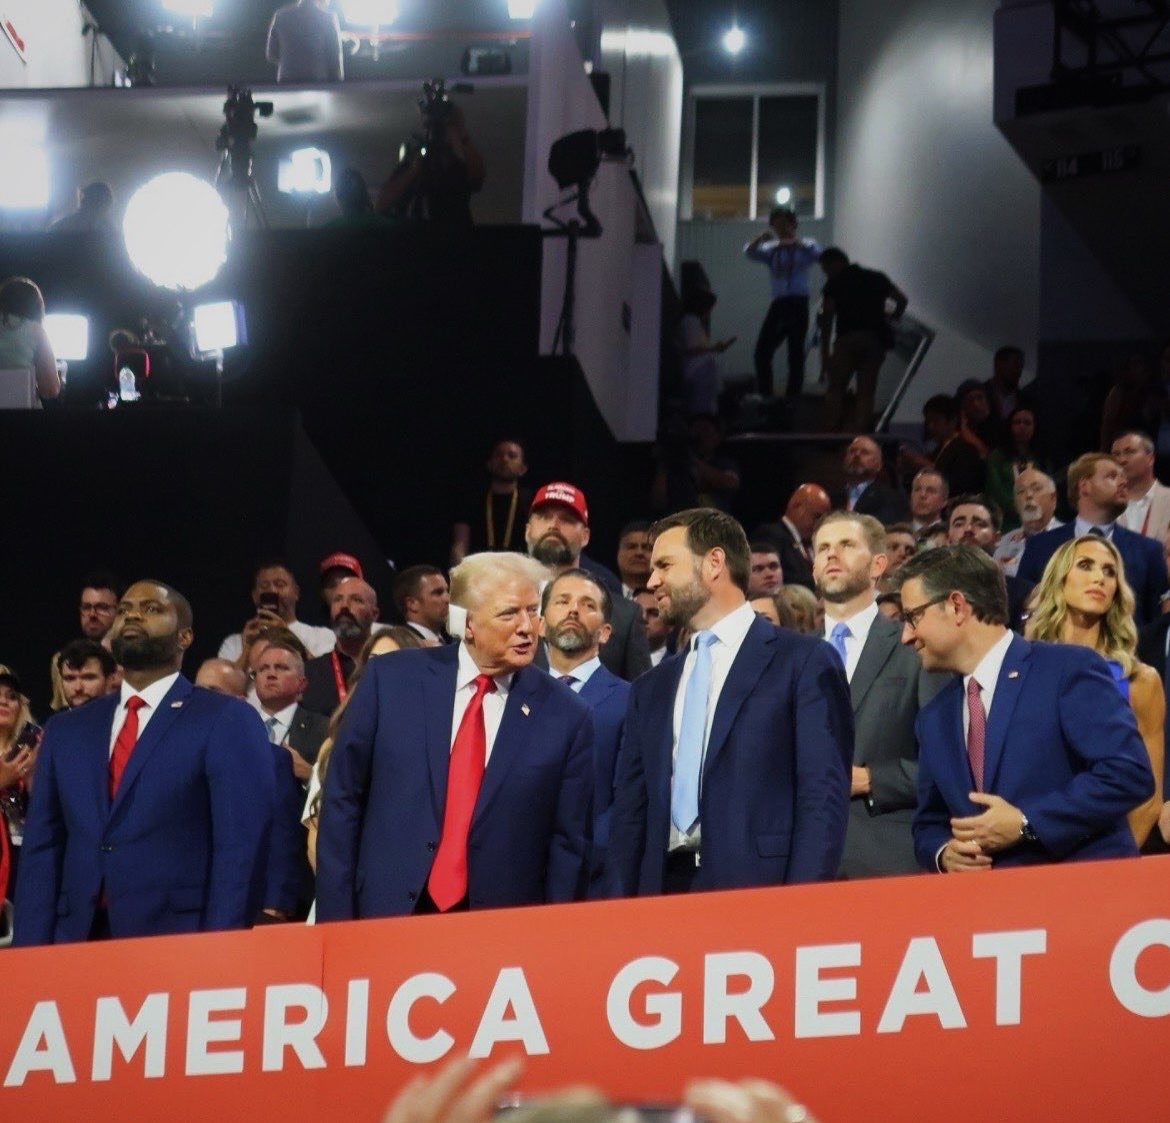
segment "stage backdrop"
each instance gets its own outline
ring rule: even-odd
[[[1170,1043],[1170,858],[670,898],[0,952],[5,982],[0,1010],[0,1100],[6,1120],[198,1120],[284,1117],[374,1122],[408,1075],[464,1050],[486,1059],[526,1054],[525,1093],[586,1080],[621,1098],[672,1100],[690,1075],[761,1076],[787,1084],[828,1123],[988,1118],[1001,1122],[1067,1119],[1164,1120],[1166,1051]]]

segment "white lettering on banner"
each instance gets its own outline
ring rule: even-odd
[[[644,1001],[645,1013],[654,1017],[656,1021],[646,1024],[636,1021],[630,1009],[633,992],[641,983],[654,982],[666,987],[674,980],[679,969],[678,964],[664,957],[646,956],[632,961],[619,970],[612,982],[607,997],[607,1018],[610,1029],[621,1043],[635,1049],[646,1050],[659,1048],[677,1039],[681,1035],[682,1017],[682,996],[675,993],[649,994]]]
[[[329,1006],[326,996],[320,988],[311,984],[289,984],[266,987],[262,1055],[262,1071],[283,1071],[285,1049],[291,1048],[304,1069],[326,1068],[326,1061],[315,1040],[326,1024]],[[289,1011],[294,1008],[303,1011],[304,1017],[294,1023],[288,1020]]]
[[[727,1021],[732,1018],[738,1021],[749,1041],[772,1041],[776,1037],[760,1012],[774,992],[775,974],[771,962],[761,954],[749,951],[707,954],[704,964],[704,1019],[703,1044],[725,1044],[727,1039]],[[748,979],[748,988],[731,994],[728,985],[731,979],[743,977]]]
[[[1170,947],[1170,919],[1151,919],[1136,924],[1123,934],[1116,944],[1110,959],[1109,970],[1110,983],[1115,995],[1124,1008],[1140,1017],[1155,1018],[1170,1016],[1170,985],[1160,990],[1147,990],[1136,978],[1136,963],[1143,951],[1152,946]]]
[[[877,1027],[878,1033],[896,1033],[901,1031],[907,1017],[914,1015],[932,1015],[938,1018],[941,1026],[947,1029],[966,1028],[967,1023],[937,943],[932,937],[917,937],[910,941]],[[926,982],[926,990],[918,991],[919,981]]]
[[[51,1072],[57,1084],[72,1083],[76,1081],[75,1071],[56,1002],[48,1000],[39,1002],[34,1006],[4,1081],[4,1087],[22,1086],[29,1073],[41,1071]]]
[[[367,1056],[367,1035],[370,979],[353,979],[348,983],[347,996],[345,1046],[345,1067],[360,1067],[365,1065]]]
[[[972,958],[992,958],[996,960],[996,1025],[1019,1025],[1021,1020],[1022,996],[1022,960],[1025,955],[1045,954],[1047,950],[1047,931],[1042,929],[973,934],[972,941]]]
[[[242,1018],[212,1019],[211,1014],[226,1012],[242,1012],[246,1007],[247,989],[241,987],[191,991],[189,1002],[186,1053],[186,1075],[201,1075],[240,1074],[244,1069],[244,1054],[242,1050],[211,1050],[210,1045],[240,1041],[242,1033]]]
[[[430,998],[442,1005],[456,992],[456,985],[446,976],[438,973],[428,972],[410,977],[395,992],[388,1007],[386,1018],[386,1032],[390,1045],[402,1059],[418,1064],[427,1064],[442,1058],[455,1044],[454,1038],[444,1030],[437,1030],[430,1038],[420,1038],[410,1029],[409,1018],[412,1007],[420,998]]]
[[[856,1010],[821,1011],[821,1003],[857,1001],[857,979],[853,976],[822,978],[821,973],[823,969],[861,966],[861,943],[842,944],[801,947],[796,948],[795,973],[794,1033],[797,1038],[852,1036],[861,1034],[861,1014]]]
[[[550,1052],[546,1037],[522,967],[501,968],[469,1050],[469,1056],[475,1060],[489,1057],[495,1044],[516,1041],[523,1043],[527,1056],[546,1055]],[[514,1017],[507,1016],[509,1010],[514,1011]]]
[[[113,1055],[115,1045],[124,1061],[130,1062],[140,1047],[144,1045],[143,1074],[145,1078],[162,1078],[165,1074],[169,994],[161,992],[147,995],[133,1020],[128,1019],[121,1001],[117,996],[99,997],[96,1003],[91,1075],[94,1083],[112,1079]]]

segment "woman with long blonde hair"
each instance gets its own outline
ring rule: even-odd
[[[1033,640],[1070,643],[1093,648],[1107,661],[1119,688],[1133,710],[1156,780],[1154,796],[1129,812],[1127,819],[1140,849],[1160,817],[1163,791],[1165,698],[1160,676],[1154,669],[1136,660],[1137,633],[1134,621],[1135,597],[1125,577],[1123,560],[1114,544],[1105,537],[1091,534],[1076,538],[1062,545],[1049,560],[1034,596],[1034,609],[1026,627],[1026,637]]]

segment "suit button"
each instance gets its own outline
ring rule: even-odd
[[[102,853],[112,853],[114,849],[113,845],[109,844],[103,844],[100,849]]]
[[[409,891],[407,895],[409,900],[413,902],[417,900],[417,893],[413,891]]]
[[[427,847],[428,851],[433,852],[436,850],[436,843],[432,842],[427,842]]]

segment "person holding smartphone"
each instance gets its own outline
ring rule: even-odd
[[[242,667],[250,643],[261,630],[279,627],[288,628],[305,646],[311,657],[327,655],[334,647],[336,638],[331,628],[306,624],[296,619],[296,610],[300,594],[300,590],[290,568],[281,561],[263,563],[254,571],[251,596],[256,612],[243,626],[240,632],[227,636],[219,648],[218,656]]]
[[[22,841],[27,798],[41,737],[41,728],[31,720],[28,699],[24,696],[19,679],[8,667],[0,664],[0,902],[14,899],[19,852]]]

